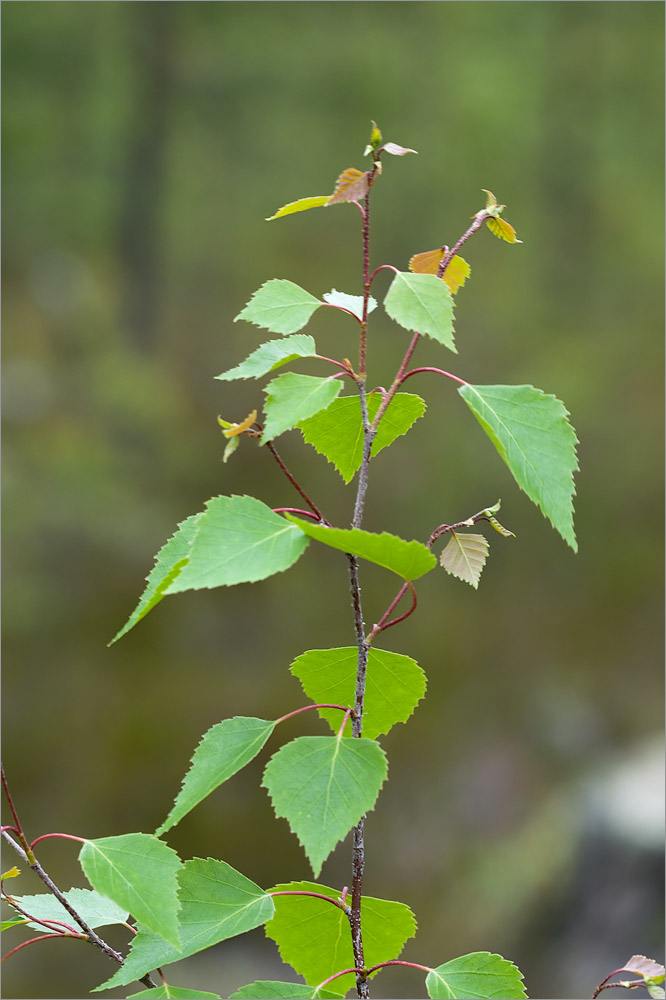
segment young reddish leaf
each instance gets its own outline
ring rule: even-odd
[[[283,206],[272,216],[267,218],[266,221],[271,221],[295,213],[326,205],[330,196],[315,196],[303,198]]]
[[[368,193],[370,172],[362,172],[355,168],[348,168],[339,176],[334,193],[327,200],[326,205],[329,205],[342,202],[352,202],[360,200]]]
[[[625,971],[639,975],[645,979],[649,979],[656,982],[662,981],[666,976],[666,970],[664,966],[642,955],[633,955],[619,971]]]
[[[417,273],[437,274],[442,257],[448,250],[447,246],[438,249],[413,255],[408,263],[410,271]],[[449,262],[443,275],[443,279],[454,295],[472,273],[468,263],[460,256],[454,255]]]
[[[440,563],[448,573],[470,584],[477,590],[480,577],[486,561],[489,549],[488,540],[481,534],[458,534],[452,531],[450,540],[440,556]]]
[[[398,144],[391,142],[387,142],[382,146],[382,150],[392,155],[401,156],[411,153],[417,154],[417,151],[413,149],[404,147]]]
[[[524,242],[517,238],[515,229],[506,221],[498,217],[493,217],[486,220],[486,224],[492,233],[499,238],[509,243],[520,243]]]

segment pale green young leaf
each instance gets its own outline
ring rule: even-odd
[[[236,435],[228,439],[223,454],[223,461],[225,464],[238,448],[240,443],[240,435]]]
[[[286,513],[286,518],[301,529],[305,534],[335,549],[358,556],[392,571],[407,580],[414,580],[433,569],[437,560],[427,547],[416,540],[408,541],[386,532],[379,534],[368,532],[361,529],[338,529],[307,522]]]
[[[266,935],[277,944],[282,960],[290,965],[311,984],[319,984],[336,972],[354,966],[354,961],[348,919],[343,911],[320,899],[306,896],[274,896],[275,915],[265,928]],[[368,966],[398,958],[406,942],[416,931],[416,919],[408,906],[403,903],[362,895],[361,912],[365,961]],[[277,885],[271,891],[291,891],[316,892],[337,899],[340,895],[339,891],[313,882],[302,881]],[[354,975],[348,975],[335,980],[330,986],[345,994],[354,984]]]
[[[520,970],[509,961],[496,954],[485,952],[477,952],[460,957],[431,970],[426,977],[426,986],[430,1000],[452,1000],[452,998],[466,998],[466,1000],[522,1000],[527,997],[524,987]]]
[[[260,580],[287,569],[298,559],[306,547],[303,536],[294,525],[287,524],[284,519],[256,498],[248,496],[219,496],[207,501],[205,512],[200,515],[188,562],[165,592],[170,594],[191,589],[210,588]]]
[[[363,304],[363,297],[351,295],[333,289],[323,295],[323,299],[331,306],[347,309],[360,319],[362,318]],[[372,296],[368,296],[368,315],[377,307],[377,301]]]
[[[448,573],[470,584],[476,589],[489,552],[489,544],[485,536],[478,534],[459,533],[452,531],[450,539],[440,556],[440,563]]]
[[[276,815],[286,819],[305,851],[315,875],[319,874],[323,863],[336,845],[374,804],[387,774],[387,764],[384,752],[377,742],[364,738],[343,741],[342,737],[300,737],[282,746],[267,764],[262,784],[268,790]]]
[[[384,301],[384,307],[388,315],[399,324],[408,330],[428,335],[457,354],[453,334],[453,299],[450,291],[445,282],[433,275],[403,272],[398,272],[394,277]]]
[[[291,203],[289,203],[280,208],[273,216],[267,218],[266,221],[271,221],[295,213],[308,210],[314,208],[324,206],[329,199],[330,195],[323,196],[315,196],[303,198]]]
[[[509,468],[519,486],[539,508],[574,551],[578,549],[573,526],[573,496],[575,492],[573,474],[578,468],[576,453],[577,438],[574,429],[568,421],[568,412],[560,400],[530,385],[466,385],[458,390]]]
[[[363,735],[371,740],[387,732],[398,722],[405,723],[425,694],[426,680],[423,670],[412,658],[373,647],[369,650],[367,667],[363,717]],[[307,697],[317,704],[338,704],[350,707],[354,706],[358,655],[357,647],[309,650],[296,658],[291,666],[291,673],[299,679]],[[329,723],[334,731],[338,732],[341,722],[341,711],[332,709],[318,709],[319,715]],[[345,736],[350,728],[346,727]]]
[[[341,380],[331,376],[324,378],[304,375],[288,372],[272,380],[265,388],[267,395],[265,406],[266,420],[262,437],[262,445],[285,431],[294,427],[300,422],[327,408],[338,395],[342,388]]]
[[[63,894],[67,900],[89,926],[94,929],[99,927],[125,923],[129,917],[128,909],[114,902],[94,890],[73,888]],[[15,897],[19,905],[32,916],[41,920],[49,920],[63,922],[71,926],[73,919],[71,915],[52,893],[40,893],[34,895]],[[49,929],[40,924],[31,923],[28,925],[43,933],[47,933]],[[58,928],[52,927],[53,932],[57,932]]]
[[[270,279],[256,291],[242,311],[235,317],[234,322],[243,319],[277,334],[292,334],[303,328],[308,322],[314,312],[322,305],[321,301],[296,284],[286,279]]]
[[[133,994],[126,999],[129,1000],[170,1000],[190,1000],[190,998],[198,1000],[221,1000],[218,994],[173,986],[167,983],[163,983],[162,985]]]
[[[141,832],[86,841],[78,855],[81,867],[95,890],[128,911],[167,946],[179,950],[178,908],[176,876],[182,865],[175,851],[153,836]]]
[[[25,925],[29,922],[25,918],[21,919],[0,921],[0,931],[4,931],[20,925]],[[45,932],[46,932],[46,928],[42,928]]]
[[[346,483],[350,482],[361,465],[364,439],[359,396],[345,396],[338,398],[323,411],[298,425],[306,442],[333,464]],[[371,452],[371,458],[375,456],[399,437],[405,434],[424,413],[426,408],[424,400],[417,395],[408,393],[397,393],[380,421]],[[381,393],[373,393],[368,396],[367,403],[369,420],[374,420],[382,400]]]
[[[215,377],[219,380],[228,381],[238,379],[258,378],[296,359],[315,356],[317,352],[314,339],[310,335],[297,334],[278,340],[266,342],[249,355],[245,360],[235,367]]]
[[[231,994],[229,1000],[314,1000],[314,998],[322,998],[322,1000],[341,1000],[343,994],[329,991],[325,988],[320,990],[315,986],[311,986],[286,982],[270,981],[256,981],[237,990]]]
[[[160,836],[176,824],[190,811],[224,782],[239,771],[260,752],[274,729],[276,722],[246,717],[233,717],[216,724],[204,734],[192,757],[191,766],[183,780],[182,787],[168,816],[154,834]]]
[[[125,624],[108,645],[112,645],[138,623],[155,605],[161,601],[170,585],[187,563],[191,546],[201,514],[194,514],[179,524],[176,532],[159,551],[155,559],[155,566],[147,578],[147,585],[137,605]]]
[[[124,964],[111,979],[95,988],[99,990],[125,985],[141,978],[145,973],[192,955],[227,939],[246,932],[266,922],[274,913],[273,901],[261,888],[223,861],[195,858],[185,862],[178,878],[181,909],[179,913],[181,949],[176,948],[144,926],[140,926]]]

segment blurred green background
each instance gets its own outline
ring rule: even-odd
[[[583,997],[634,952],[660,959],[662,935],[662,563],[663,5],[654,2],[4,3],[4,539],[5,765],[29,836],[57,830],[92,837],[154,829],[167,812],[200,733],[234,713],[274,718],[303,703],[288,664],[305,649],[353,643],[345,559],[314,544],[290,573],[255,585],[170,597],[118,645],[105,646],[133,608],[154,555],[179,522],[216,494],[251,493],[275,507],[299,501],[267,454],[245,443],[227,466],[216,415],[239,420],[264,399],[259,384],[214,381],[268,337],[233,318],[263,280],[283,276],[319,295],[331,288],[360,293],[360,219],[353,205],[265,222],[286,201],[332,191],[338,172],[362,160],[372,118],[392,140],[419,150],[419,157],[390,158],[373,192],[373,261],[405,268],[411,254],[457,240],[492,188],[524,243],[508,247],[483,230],[464,248],[473,276],[457,297],[457,358],[433,342],[420,343],[414,363],[445,366],[473,382],[531,383],[564,399],[580,438],[576,557],[523,495],[449,382],[425,375],[408,386],[428,398],[429,414],[372,465],[365,527],[420,538],[503,497],[501,518],[518,536],[505,542],[493,533],[490,558],[478,591],[437,572],[419,584],[419,611],[380,645],[416,657],[429,677],[429,695],[410,721],[385,738],[392,776],[367,824],[367,893],[410,903],[421,925],[402,957],[433,966],[470,950],[500,951],[521,966],[531,997]],[[301,849],[258,787],[266,754],[186,818],[168,839],[182,856],[222,857],[263,886],[311,876]],[[21,952],[4,967],[6,997],[80,997],[114,970],[95,950],[59,940]],[[290,978],[261,930],[172,969],[171,982],[225,995],[254,978]],[[336,523],[348,523],[353,499],[332,468],[292,431],[277,443],[286,462]],[[408,337],[377,310],[370,325],[370,379],[388,383]],[[354,323],[318,312],[310,328],[323,354],[356,354]],[[44,843],[39,859],[62,887],[83,883],[72,847],[55,840]],[[375,622],[396,590],[386,573],[364,567],[365,619]],[[383,972],[375,996],[422,996],[421,978],[401,969]],[[342,887],[351,879],[348,841],[325,864],[321,882]],[[305,716],[280,738],[325,731]],[[380,276],[373,291],[382,298],[389,280]],[[28,874],[19,891],[40,891]]]

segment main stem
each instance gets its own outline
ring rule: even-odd
[[[371,426],[368,416],[366,385],[366,357],[368,304],[370,288],[369,251],[370,195],[368,190],[364,200],[362,231],[363,247],[363,307],[360,338],[358,390],[359,394],[364,435],[364,445],[352,523],[352,528],[361,528],[368,481],[368,471],[372,444],[377,430]],[[369,984],[364,971],[365,966],[361,920],[361,903],[365,860],[364,837],[364,816],[353,830],[351,907],[349,913],[358,997],[364,1000],[369,997]],[[348,553],[350,583],[356,640],[358,651],[357,676],[352,731],[353,737],[360,738],[362,734],[362,721],[369,645],[366,640],[362,608],[358,558]]]

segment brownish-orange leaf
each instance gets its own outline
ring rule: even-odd
[[[442,258],[447,251],[448,253],[448,247],[445,246],[438,249],[433,250],[416,254],[411,257],[409,263],[409,269],[415,273],[429,273],[436,274]]]
[[[352,202],[360,200],[368,193],[370,172],[364,172],[354,168],[347,168],[338,178],[335,190],[326,203],[328,205],[343,202]]]
[[[461,256],[453,255],[443,275],[443,279],[454,295],[470,275],[471,269],[468,263]],[[449,251],[446,246],[439,249],[414,255],[410,260],[409,265],[410,270],[415,273],[428,273],[437,274],[442,257]]]
[[[517,238],[515,229],[506,221],[498,217],[493,217],[486,220],[487,226],[494,235],[510,243],[523,243]]]

